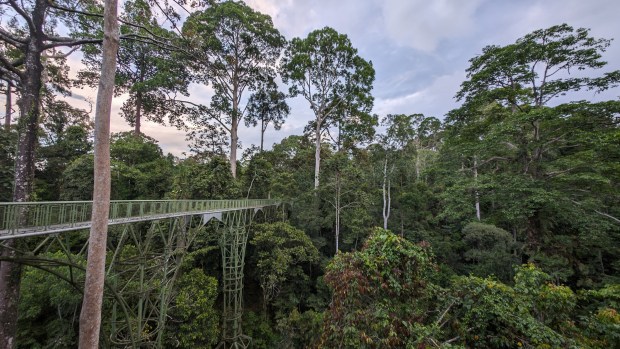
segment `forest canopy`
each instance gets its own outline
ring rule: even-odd
[[[329,27],[312,30],[304,37],[284,38],[270,17],[239,1],[173,2],[126,0],[119,16],[120,36],[113,93],[124,98],[121,113],[134,130],[113,134],[109,140],[111,200],[217,200],[278,198],[283,204],[274,210],[253,211],[253,221],[234,237],[243,236],[241,265],[243,315],[236,330],[261,348],[620,348],[620,99],[584,100],[582,92],[618,91],[620,71],[606,71],[605,53],[614,39],[593,37],[588,29],[561,24],[532,31],[509,44],[485,46],[470,60],[455,100],[461,104],[442,117],[409,110],[383,115],[373,114],[375,66],[346,34]],[[88,112],[64,101],[74,86],[97,86],[103,59],[102,4],[97,2],[8,1],[0,8],[0,76],[7,112],[0,139],[0,205],[13,201],[92,201],[96,164],[93,123]],[[110,226],[100,340],[100,347],[209,348],[230,340],[230,315],[220,310],[227,305],[226,250],[221,227],[189,217],[182,224],[174,220]],[[83,298],[88,238],[83,232],[0,241],[0,348],[76,347],[79,339],[79,316]],[[165,152],[143,126],[144,119],[186,131],[192,153],[181,158]],[[288,104],[293,97],[303,98],[313,117],[301,134],[289,135],[270,147],[262,145],[269,124],[277,131],[296,117]],[[238,125],[260,127],[261,144],[243,147]],[[189,98],[193,85],[214,91],[205,105]],[[80,51],[84,68],[77,72],[67,65],[67,56]]]

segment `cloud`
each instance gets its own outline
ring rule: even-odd
[[[426,52],[432,52],[437,48],[441,40],[466,36],[474,32],[475,26],[474,16],[478,7],[482,4],[483,0],[435,0],[431,1],[425,0],[412,0],[408,1],[396,0],[385,0],[382,7],[384,24],[387,36],[398,44],[411,47]]]
[[[465,80],[465,70],[469,65],[468,60],[481,52],[483,47],[490,44],[505,45],[534,30],[565,22],[575,27],[592,28],[591,34],[596,37],[614,38],[618,36],[617,15],[620,11],[620,2],[616,0],[585,1],[581,0],[525,0],[521,1],[451,0],[246,0],[247,4],[256,10],[271,16],[275,25],[287,39],[306,36],[310,31],[328,26],[348,35],[362,57],[373,61],[376,71],[374,112],[384,116],[389,113],[419,113],[440,117],[458,105],[453,98],[461,82]],[[290,101],[292,112],[281,131],[275,131],[270,126],[265,135],[266,147],[292,134],[301,134],[305,125],[314,117],[305,100],[298,98]],[[184,131],[144,121],[142,127],[146,134],[159,140],[164,151],[178,155],[187,150]],[[599,72],[620,69],[620,43],[617,38],[602,58],[610,64]],[[132,129],[118,113],[125,97],[115,98],[112,116],[112,132],[127,131]],[[192,84],[190,90],[192,101],[208,104],[213,92],[210,87]],[[239,134],[245,148],[260,141],[260,131],[256,128],[246,128],[241,124]],[[95,101],[96,89],[85,88],[71,99],[72,104],[90,109],[84,97]],[[69,57],[68,63],[71,67],[70,77],[74,77],[81,64],[81,54],[76,52]],[[586,96],[582,98],[603,98],[614,99],[618,97],[618,89],[612,89],[606,95]]]
[[[163,126],[159,124],[144,120],[141,129],[143,133],[157,140],[159,145],[165,153],[171,153],[176,156],[183,157],[182,152],[189,153],[189,149],[185,137],[185,131],[179,130],[174,127],[168,126]]]
[[[291,1],[289,0],[279,0],[274,1],[270,0],[246,0],[245,3],[252,8],[257,11],[268,15],[273,18],[277,17],[281,10],[280,9],[288,4],[290,5]]]
[[[460,84],[465,78],[465,73],[460,71],[454,73],[437,77],[431,84],[426,87],[407,94],[392,98],[377,98],[375,105],[374,111],[381,116],[389,114],[406,114],[421,113],[427,116],[433,116],[441,118],[450,110],[458,107],[458,103],[453,98],[457,91]]]

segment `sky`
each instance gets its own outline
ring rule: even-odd
[[[361,57],[372,62],[376,74],[373,92],[375,99],[373,112],[382,117],[388,114],[405,114],[420,113],[441,118],[450,110],[459,105],[454,96],[465,79],[468,60],[481,53],[483,47],[490,45],[506,45],[532,31],[563,23],[578,27],[590,28],[593,37],[616,38],[602,58],[609,63],[603,71],[620,70],[620,1],[615,0],[349,0],[246,0],[249,6],[272,17],[275,27],[289,40],[295,37],[304,37],[313,30],[329,26],[348,36]],[[299,97],[289,101],[291,113],[280,132],[269,128],[265,136],[265,145],[268,148],[290,134],[302,134],[304,127],[313,116],[306,101]],[[164,151],[183,157],[183,152],[187,152],[185,132],[144,121],[142,131],[157,140]],[[127,131],[133,129],[117,114],[126,96],[113,100],[112,132]],[[239,134],[243,148],[260,142],[260,128],[246,128],[241,124]],[[208,87],[195,85],[190,88],[192,100],[208,105],[210,96]],[[620,89],[615,89],[596,96],[591,92],[581,94],[578,99],[600,100],[620,98]],[[78,104],[85,96],[94,99],[95,92],[91,90],[74,90],[73,101]],[[79,67],[79,54],[70,57],[71,67]]]

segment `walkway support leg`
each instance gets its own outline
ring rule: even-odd
[[[248,227],[253,215],[253,210],[241,210],[228,213],[224,215],[223,220],[224,225],[221,230],[220,246],[221,250],[223,273],[222,277],[223,305],[223,316],[222,341],[218,346],[218,348],[244,349],[249,347],[251,342],[251,338],[243,334],[242,327],[243,301],[243,271],[246,247],[248,238]]]

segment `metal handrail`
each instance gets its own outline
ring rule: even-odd
[[[92,201],[59,201],[57,202],[12,202],[0,203],[0,240],[10,238],[25,236],[45,234],[89,228],[92,211]],[[144,221],[179,216],[206,213],[232,211],[278,205],[281,201],[273,199],[243,199],[239,200],[110,200],[109,224],[119,224],[138,221]]]

